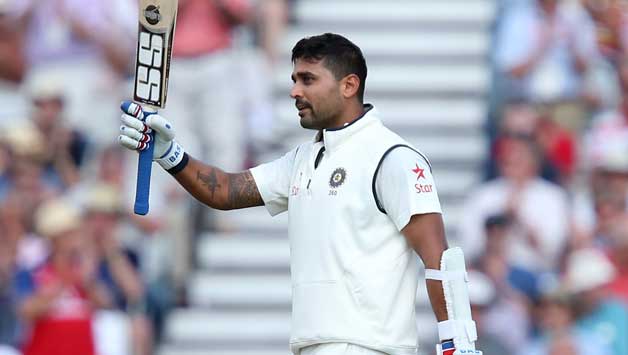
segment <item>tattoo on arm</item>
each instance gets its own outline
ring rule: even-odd
[[[198,170],[196,174],[196,180],[200,182],[202,186],[209,191],[209,200],[204,202],[213,208],[225,209],[235,209],[256,206],[261,206],[264,204],[253,177],[249,171],[233,174],[227,174],[215,168],[212,168],[203,172]]]
[[[228,191],[227,208],[240,208],[256,206],[260,206],[264,204],[253,177],[249,171],[237,174],[228,174]]]
[[[209,173],[210,174],[204,174],[199,171],[197,171],[197,180],[200,180],[203,185],[207,187],[207,188],[211,193],[211,197],[213,200],[216,189],[221,187],[221,186],[218,182],[215,169],[211,169]]]

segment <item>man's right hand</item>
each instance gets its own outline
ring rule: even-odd
[[[123,146],[129,149],[139,151],[146,149],[149,144],[154,144],[153,160],[160,164],[164,169],[168,170],[174,167],[183,159],[184,151],[182,147],[174,140],[175,132],[172,126],[166,119],[159,115],[153,114],[145,116],[144,112],[141,106],[135,103],[128,101],[124,101],[121,106],[123,113],[121,117],[122,125],[120,128],[119,143]],[[154,141],[150,141],[149,133],[154,129]]]

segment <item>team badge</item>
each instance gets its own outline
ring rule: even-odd
[[[346,178],[346,170],[343,168],[338,168],[333,171],[333,172],[330,178],[329,183],[330,187],[334,188],[338,188],[340,186],[345,182]]]

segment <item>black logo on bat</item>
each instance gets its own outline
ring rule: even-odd
[[[159,7],[153,5],[149,5],[144,11],[144,15],[148,23],[152,25],[155,25],[160,22],[162,17],[159,11]]]

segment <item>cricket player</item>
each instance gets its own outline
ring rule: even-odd
[[[475,326],[471,319],[456,319],[457,295],[466,293],[466,288],[451,295],[444,283],[467,287],[459,272],[448,271],[444,253],[448,247],[445,237],[440,205],[429,161],[426,157],[382,124],[375,106],[363,102],[367,69],[361,49],[341,35],[327,33],[300,40],[292,50],[293,73],[290,96],[294,99],[302,127],[316,131],[312,140],[302,144],[275,161],[238,173],[228,173],[194,159],[176,141],[173,126],[161,116],[153,115],[146,118],[135,104],[124,104],[126,111],[122,116],[120,144],[130,149],[141,150],[148,144],[154,144],[154,160],[170,173],[193,196],[210,207],[225,210],[264,205],[272,216],[288,211],[291,254],[292,298],[291,350],[296,355],[374,354],[415,355],[418,348],[415,306],[419,269],[417,253],[426,267],[427,288],[432,307],[438,321],[440,344],[436,346],[440,354],[482,354],[474,349]],[[154,143],[150,141],[146,132],[150,129],[156,132]]]

